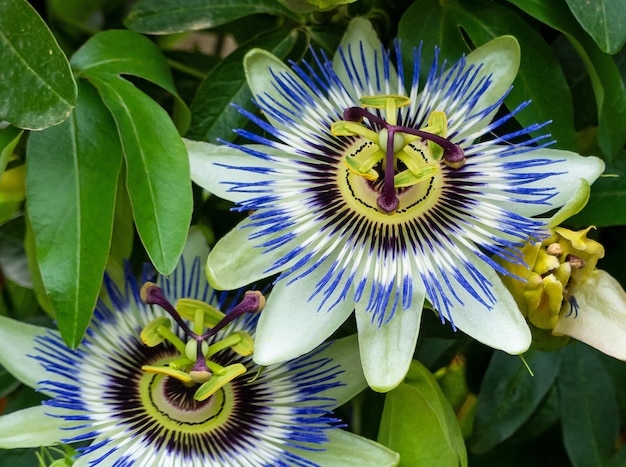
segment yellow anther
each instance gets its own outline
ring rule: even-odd
[[[434,111],[429,115],[428,122],[428,126],[421,130],[446,138],[447,136],[447,131],[448,127],[446,113],[439,111]],[[437,144],[429,140],[428,145],[432,158],[438,161],[443,157],[444,149]]]
[[[410,105],[410,100],[408,97],[399,95],[382,95],[370,96],[364,96],[359,99],[363,107],[367,107],[381,109],[385,109],[386,121],[391,125],[397,125],[397,109],[403,107]]]
[[[149,373],[158,374],[169,376],[181,381],[187,383],[192,381],[192,377],[188,374],[183,371],[178,370],[171,368],[167,366],[157,366],[143,365],[142,370]]]
[[[407,96],[388,94],[380,94],[382,95],[367,96],[363,96],[359,99],[362,106],[380,109],[387,109],[390,104],[391,103],[395,109],[407,106],[410,104],[410,100]]]
[[[237,377],[245,373],[247,369],[242,364],[236,363],[225,368],[223,375],[214,375],[199,388],[194,395],[194,399],[201,401],[205,400],[217,392],[222,387]]]
[[[207,357],[208,358],[220,351],[229,347],[241,356],[248,356],[252,354],[254,349],[254,342],[251,336],[244,331],[236,331],[224,339],[211,345],[208,350]]]
[[[200,300],[185,298],[178,299],[176,306],[176,311],[184,318],[195,323],[196,319],[196,314],[198,310],[201,310],[203,317],[203,326],[207,328],[213,328],[218,322],[222,320],[225,315],[220,311],[204,302]]]
[[[357,175],[361,176],[367,180],[372,181],[376,180],[378,178],[378,174],[375,170],[371,169],[367,171],[363,171],[363,164],[360,164],[358,160],[355,157],[347,156],[344,159],[344,163],[351,172]]]
[[[361,136],[376,143],[378,142],[378,133],[370,129],[359,123],[349,121],[345,121],[341,120],[341,121],[334,122],[331,126],[331,131],[333,135],[338,136]]]
[[[402,171],[394,176],[394,187],[397,188],[406,187],[414,185],[430,178],[437,174],[440,170],[438,165],[430,165],[422,168],[417,174],[409,170]]]

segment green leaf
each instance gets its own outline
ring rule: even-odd
[[[452,63],[459,59],[461,55],[499,36],[512,34],[518,41],[521,48],[521,60],[519,72],[513,88],[504,101],[511,110],[525,101],[532,100],[532,104],[516,115],[516,119],[524,126],[551,121],[555,122],[546,129],[538,131],[536,136],[550,132],[560,148],[571,149],[576,148],[576,136],[573,123],[573,107],[570,92],[562,70],[549,46],[536,31],[510,9],[492,2],[478,1],[469,3],[455,1],[441,2],[434,0],[418,0],[408,9],[400,21],[398,34],[404,46],[412,48],[423,39],[424,43],[422,49],[423,63],[427,64],[421,71],[423,78],[428,72],[430,62],[434,56],[434,46],[441,47],[440,62],[445,59]],[[412,51],[405,47],[402,58],[408,63],[412,63]],[[559,106],[554,106],[553,102],[559,102]]]
[[[553,384],[557,374],[561,358],[559,351],[545,352],[531,349],[523,355],[534,375],[530,374],[520,357],[497,352],[493,356],[481,385],[471,447],[473,452],[484,453],[510,437],[531,417]]]
[[[34,235],[30,221],[26,215],[25,224],[26,229],[24,239],[24,246],[29,270],[33,288],[39,306],[53,319],[55,314],[50,298],[46,292],[38,262]]]
[[[13,152],[22,135],[23,131],[13,126],[8,127],[0,130],[0,176],[2,175]]]
[[[174,270],[186,240],[192,212],[192,198],[187,151],[177,131],[167,113],[155,102],[127,81],[119,77],[98,74],[90,76],[116,122],[125,157],[127,172],[127,185],[136,226],[140,237],[155,267],[161,274],[166,275]]]
[[[558,379],[558,388],[561,407],[563,437],[565,448],[571,461],[574,466],[604,465],[613,454],[620,426],[618,405],[610,377],[595,350],[583,344],[578,343],[565,347],[561,368]]]
[[[590,4],[589,0],[566,0],[567,5],[582,27],[593,39],[602,51],[611,54],[617,53],[623,46],[626,41],[626,11],[622,0],[597,0]]]
[[[380,443],[399,453],[401,458],[400,466],[467,466],[467,457],[461,431],[453,411],[432,374],[419,362],[414,360],[404,382],[386,395],[378,439]]]
[[[168,63],[158,46],[144,36],[125,30],[110,30],[95,35],[88,41],[72,56],[71,64],[78,72],[88,78],[96,76],[132,75],[154,83],[172,94],[177,100],[177,123],[181,133],[185,133],[189,126],[190,112],[183,100],[178,96]]]
[[[132,208],[126,186],[126,175],[123,171],[118,182],[114,216],[113,230],[109,254],[110,258],[114,259],[118,265],[123,266],[125,260],[130,259],[133,247],[135,230],[133,221]]]
[[[297,21],[300,17],[274,0],[139,0],[133,6],[124,23],[130,29],[138,32],[150,34],[167,34],[211,28],[247,16],[259,13],[266,13],[288,17]]]
[[[86,83],[81,82],[76,110],[70,119],[62,124],[31,135],[27,149],[27,184],[28,212],[35,238],[38,263],[43,281],[56,315],[60,332],[69,346],[76,347],[80,342],[89,322],[99,292],[110,242],[116,186],[122,160],[119,140],[113,120],[94,89]]]
[[[563,0],[556,0],[548,2],[540,0],[507,0],[511,3],[545,24],[565,34],[582,59],[589,74],[596,99],[598,116],[598,143],[603,153],[609,160],[615,158],[622,150],[626,141],[626,89],[618,69],[612,57],[602,52],[594,41],[582,30],[569,10]]]
[[[33,8],[25,0],[3,0],[0,4],[0,88],[0,120],[7,120],[19,128],[32,129],[42,129],[59,123],[68,118],[76,102],[76,85],[66,58],[49,29]]]
[[[577,227],[586,227],[593,224],[597,227],[602,227],[622,225],[626,224],[626,159],[622,158],[611,164],[607,165],[605,172],[606,176],[601,176],[591,187],[591,194],[588,202],[581,212],[566,221],[567,225],[571,225]]]
[[[288,26],[261,35],[240,46],[217,65],[206,77],[200,85],[191,104],[192,114],[192,124],[187,136],[192,139],[214,142],[219,138],[230,142],[236,137],[232,130],[243,126],[246,120],[232,104],[235,104],[247,110],[252,111],[256,108],[252,102],[252,94],[247,84],[243,67],[243,58],[250,49],[256,47],[267,50],[282,59],[288,54],[296,42],[297,32]]]

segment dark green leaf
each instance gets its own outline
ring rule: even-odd
[[[566,0],[571,11],[585,31],[587,31],[603,52],[614,54],[620,50],[626,41],[626,11],[622,0],[597,0],[592,3],[587,0]]]
[[[578,343],[565,348],[558,383],[559,396],[561,403],[563,438],[566,450],[571,461],[574,466],[604,465],[613,454],[620,424],[618,406],[610,377],[595,351],[583,344]]]
[[[23,242],[25,230],[23,215],[13,219],[0,227],[0,265],[2,265],[2,274],[10,280],[23,287],[32,288],[32,283],[29,272]]]
[[[245,109],[252,111],[255,107],[251,100],[252,94],[247,86],[243,66],[243,57],[252,48],[262,48],[271,52],[282,60],[295,44],[297,32],[286,27],[262,35],[241,46],[227,57],[212,70],[203,81],[198,89],[191,106],[193,117],[191,127],[187,136],[193,139],[207,141],[214,143],[217,138],[230,141],[235,137],[232,130],[243,126],[246,119],[230,104],[235,104]]]
[[[423,48],[424,63],[429,63],[435,46],[441,46],[440,59],[455,61],[464,53],[497,37],[509,34],[515,36],[521,46],[521,58],[520,69],[512,90],[504,102],[512,110],[524,101],[532,100],[532,104],[516,115],[516,119],[525,126],[552,120],[553,124],[546,130],[540,130],[537,135],[549,132],[561,148],[573,150],[576,146],[576,136],[573,124],[573,109],[571,95],[564,75],[551,49],[538,33],[510,9],[491,2],[475,1],[466,3],[454,2],[439,2],[435,0],[419,0],[408,9],[400,22],[399,37],[412,46],[422,37],[427,38]],[[405,60],[410,60],[409,51],[405,49]],[[424,28],[431,32],[422,36]],[[467,44],[465,37],[469,37],[471,43]],[[421,72],[428,73],[428,66]],[[560,102],[557,107],[553,102]],[[442,41],[437,45],[436,40]]]
[[[34,235],[31,224],[27,215],[25,222],[26,230],[24,240],[24,246],[31,278],[33,289],[39,306],[47,313],[49,317],[54,318],[55,313],[50,298],[46,292],[38,262]]]
[[[76,109],[72,117],[62,124],[31,135],[27,149],[28,166],[27,177],[28,212],[36,242],[38,262],[42,278],[56,314],[59,330],[68,345],[74,347],[79,344],[91,317],[100,287],[110,243],[116,186],[122,159],[122,153],[114,122],[94,89],[86,83],[80,83],[80,91]]]
[[[598,116],[598,143],[604,155],[609,159],[615,158],[622,150],[626,141],[626,89],[617,67],[611,56],[602,52],[595,43],[582,29],[578,24],[563,0],[556,0],[548,2],[541,0],[507,0],[545,24],[565,34],[584,62],[589,74],[596,99]]]
[[[426,466],[467,466],[467,458],[462,434],[454,413],[432,374],[417,361],[413,361],[404,383],[386,394],[378,441],[401,455],[401,466],[413,467]]]
[[[266,13],[284,16],[298,20],[298,16],[274,0],[139,0],[134,5],[125,21],[127,27],[138,32],[150,34],[166,34],[210,28],[247,16],[259,13]]]
[[[607,165],[605,172],[606,175],[601,177],[592,185],[590,198],[588,203],[580,213],[567,220],[567,224],[577,227],[586,227],[590,225],[601,227],[620,225],[626,224],[626,160],[622,158],[611,164]]]
[[[403,60],[406,70],[411,70],[413,62],[413,49],[423,43],[421,51],[422,63],[420,70],[422,80],[427,76],[435,56],[435,47],[439,48],[441,58],[456,61],[463,55],[471,52],[471,47],[465,40],[461,31],[458,18],[461,7],[455,2],[451,2],[444,5],[439,0],[416,0],[405,12],[398,25],[398,36],[402,41]]]
[[[190,117],[189,110],[184,102],[179,98],[167,61],[157,46],[147,38],[131,31],[119,30],[111,30],[97,34],[88,41],[72,56],[71,63],[74,68],[87,77],[100,76],[130,75],[142,78],[155,84],[168,91],[177,98],[179,114],[177,123],[182,134],[186,132],[189,125]]]
[[[621,449],[611,458],[607,464],[605,464],[605,467],[624,467],[626,464],[626,445],[622,445]]]
[[[495,353],[490,363],[481,386],[474,429],[474,436],[471,443],[472,452],[481,453],[486,452],[515,433],[533,414],[554,382],[559,366],[561,357],[559,351],[547,352],[530,350],[523,355],[535,376],[531,375],[519,356],[512,356],[499,351]]]
[[[192,212],[192,197],[188,158],[185,146],[167,113],[144,93],[122,78],[111,75],[92,75],[91,78],[116,122],[125,157],[127,169],[127,184],[136,226],[143,243],[156,269],[163,275],[171,273],[176,265],[185,243]]]
[[[115,260],[119,265],[123,267],[123,262],[131,257],[134,240],[134,234],[135,230],[133,221],[132,208],[127,189],[126,178],[126,174],[122,172],[118,183],[115,207],[113,230],[109,255],[110,259]]]
[[[34,129],[41,129],[60,123],[69,117],[76,101],[76,85],[66,58],[47,26],[32,7],[24,0],[2,0],[0,4],[0,88],[0,120],[7,120],[19,128]]]

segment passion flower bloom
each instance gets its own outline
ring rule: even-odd
[[[218,310],[221,303],[206,283],[200,258],[185,257],[172,275],[140,289],[130,274],[122,292],[108,279],[106,283],[110,304],[99,303],[86,337],[76,351],[67,348],[58,333],[0,317],[0,361],[21,380],[52,397],[41,406],[0,417],[0,448],[40,446],[57,442],[90,441],[91,445],[80,449],[75,465],[156,466],[283,466],[344,465],[397,465],[398,455],[375,443],[337,428],[339,421],[328,412],[367,386],[360,370],[356,340],[348,337],[287,363],[260,368],[250,360],[257,315],[249,314],[262,307],[263,299],[259,292],[248,293],[225,315]]]
[[[524,352],[531,342],[530,330],[496,272],[504,270],[492,257],[518,264],[523,261],[518,249],[531,238],[540,238],[546,231],[545,213],[560,207],[603,172],[602,161],[548,148],[549,136],[534,136],[542,123],[501,135],[494,134],[529,103],[494,119],[516,75],[519,62],[519,46],[513,37],[502,37],[483,46],[449,66],[433,61],[426,81],[420,81],[420,53],[415,49],[412,72],[405,73],[399,51],[389,52],[380,45],[370,24],[361,19],[353,20],[333,60],[314,54],[313,62],[289,67],[264,50],[251,51],[244,60],[248,83],[263,117],[243,112],[263,132],[237,131],[255,144],[219,146],[188,141],[194,181],[211,192],[234,202],[250,216],[217,243],[206,264],[209,281],[218,289],[230,289],[280,273],[259,323],[255,361],[268,365],[301,355],[323,342],[355,309],[362,361],[368,383],[377,390],[387,390],[398,384],[406,374],[416,343],[425,298],[442,318],[481,342],[513,354]]]

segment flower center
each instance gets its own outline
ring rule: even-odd
[[[224,367],[217,362],[215,357],[218,352],[229,348],[243,357],[252,354],[254,345],[252,338],[248,333],[240,330],[227,334],[220,340],[213,339],[217,333],[235,319],[245,313],[258,312],[264,307],[265,299],[259,291],[249,291],[245,293],[243,300],[226,315],[208,304],[199,300],[182,298],[175,307],[166,299],[162,291],[156,284],[148,282],[141,289],[142,300],[147,304],[158,305],[165,309],[176,322],[187,338],[185,343],[171,328],[171,320],[166,317],[159,317],[147,324],[141,332],[141,339],[146,346],[155,347],[166,340],[173,344],[180,354],[179,358],[170,359],[163,365],[145,365],[141,367],[146,372],[164,376],[165,380],[157,379],[162,382],[173,378],[183,383],[186,387],[193,388],[193,396],[196,401],[204,401],[234,379],[247,371],[246,367],[239,362]],[[186,320],[193,323],[191,329],[187,324]]]
[[[352,194],[360,199],[368,198],[367,189],[376,193],[376,206],[379,211],[388,215],[396,213],[401,207],[401,194],[409,188],[422,185],[422,190],[410,190],[413,194],[411,201],[419,200],[420,196],[414,196],[422,191],[440,171],[441,162],[451,168],[457,169],[463,166],[465,162],[463,150],[447,138],[447,118],[444,112],[434,111],[429,117],[427,126],[421,129],[411,128],[397,124],[398,109],[409,105],[410,101],[408,97],[396,95],[380,95],[376,96],[364,96],[360,100],[364,107],[384,110],[386,120],[363,108],[353,107],[344,110],[344,119],[332,124],[331,131],[336,136],[357,136],[355,143],[350,146],[344,156],[344,162],[350,173],[362,179],[365,183],[354,180],[348,183],[350,191],[358,191]],[[369,121],[369,126],[363,123],[364,118]],[[379,179],[382,174],[382,185]]]

